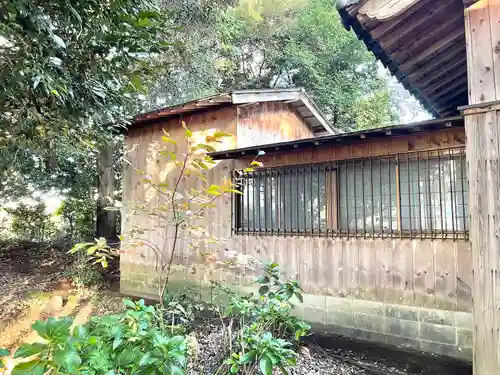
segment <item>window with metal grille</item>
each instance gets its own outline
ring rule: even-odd
[[[321,235],[367,237],[454,238],[468,238],[468,190],[464,147],[424,151],[401,153],[383,156],[259,169],[249,173],[238,173],[238,181],[242,194],[235,196],[234,205],[233,229],[236,233]]]

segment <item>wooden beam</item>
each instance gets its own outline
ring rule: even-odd
[[[409,70],[420,62],[424,60],[434,54],[439,53],[439,51],[445,49],[451,45],[459,41],[465,42],[464,30],[462,28],[451,33],[444,38],[438,41],[432,45],[428,47],[415,56],[410,56],[405,62],[404,60],[400,66],[400,69],[405,72],[409,71]],[[463,45],[463,43],[460,44]]]
[[[431,17],[436,17],[449,10],[449,6],[451,5],[455,6],[456,2],[455,0],[449,0],[440,2],[437,7],[428,9],[418,13],[416,11],[413,16],[406,21],[400,29],[400,32],[387,35],[384,39],[383,37],[380,42],[384,49],[390,53],[402,46],[407,36],[412,32],[429,21]],[[463,20],[463,12],[460,12],[460,16]],[[448,12],[447,16],[449,16]]]
[[[475,375],[500,374],[500,239],[499,235],[500,221],[500,132],[500,111],[493,109],[491,111],[469,115],[465,112],[467,167],[469,186],[470,238],[473,275],[473,316],[474,356],[473,371]],[[472,105],[500,100],[500,58],[499,53],[500,27],[500,0],[483,0],[465,10],[465,24],[466,30],[469,86],[469,104]]]
[[[423,84],[421,90],[431,95],[435,92],[440,91],[444,89],[445,90],[451,86],[452,87],[456,88],[457,82],[463,82],[464,85],[467,86],[467,72],[465,71],[462,73],[452,75],[451,72],[448,73],[449,75],[444,76],[443,79],[437,81],[431,85],[425,86]]]
[[[423,9],[433,3],[433,0],[422,0],[418,2],[413,6],[409,9],[402,15],[394,18],[394,19],[381,23],[370,32],[373,37],[378,40],[384,35],[389,32],[394,28],[401,24],[403,24],[409,20],[415,13],[422,9]]]
[[[454,69],[457,65],[466,61],[466,52],[465,47],[461,48],[451,48],[448,50],[441,53],[433,59],[427,63],[423,65],[416,66],[411,70],[407,72],[409,78],[413,80],[417,80],[422,78],[422,76],[430,76],[435,74],[437,69],[441,73],[451,69]]]
[[[390,53],[394,60],[405,61],[413,55],[417,55],[418,51],[425,50],[428,44],[434,45],[438,42],[441,41],[451,34],[456,33],[460,34],[460,30],[464,34],[465,32],[463,26],[463,11],[453,13],[449,20],[441,23],[438,27],[429,25],[429,27],[434,27],[429,31],[424,33],[417,37],[406,42],[403,47],[396,51]]]
[[[427,88],[424,90],[426,95],[430,101],[434,101],[437,98],[441,97],[453,92],[460,91],[467,91],[468,89],[467,80],[467,76],[465,75],[460,78],[453,81],[447,84],[439,86],[439,89],[433,92]]]
[[[468,87],[464,87],[458,90],[456,90],[453,94],[446,96],[447,95],[440,96],[436,98],[432,101],[438,107],[451,103],[455,103],[457,101],[453,99],[455,99],[458,97],[468,93]],[[458,108],[459,105],[457,103],[456,107]]]
[[[466,63],[466,57],[464,57],[437,67],[434,67],[434,70],[427,75],[422,76],[418,79],[413,79],[409,77],[411,81],[420,86],[425,86],[430,85],[443,80],[449,77],[453,77],[467,72]]]

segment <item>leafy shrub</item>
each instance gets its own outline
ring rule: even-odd
[[[304,322],[291,315],[294,306],[290,301],[294,297],[302,302],[302,289],[297,281],[289,280],[285,281],[281,279],[281,275],[278,264],[272,263],[265,266],[266,275],[256,280],[260,285],[258,297],[251,294],[244,296],[238,296],[225,288],[224,290],[230,294],[230,299],[225,316],[236,321],[236,325],[239,329],[236,346],[238,351],[233,352],[225,362],[230,374],[255,374],[258,368],[263,375],[271,375],[275,368],[280,369],[283,374],[287,374],[286,368],[296,364],[296,353],[293,349],[310,330],[310,326]]]
[[[78,286],[89,287],[101,285],[103,283],[104,279],[101,273],[91,264],[89,262],[87,258],[80,254],[78,254],[76,259],[68,270],[64,272],[64,275],[72,280],[74,284]]]
[[[12,375],[42,375],[47,373],[62,375],[76,374],[89,375],[110,375],[129,374],[133,375],[156,374],[181,375],[186,362],[186,343],[183,336],[168,336],[161,330],[156,309],[152,306],[146,306],[143,300],[136,302],[125,300],[126,310],[123,314],[92,318],[86,325],[71,328],[73,323],[70,318],[55,319],[50,317],[46,322],[38,321],[32,327],[44,341],[44,343],[22,344],[16,352],[14,358],[32,358],[27,362],[19,363],[12,371]]]
[[[39,242],[47,241],[56,237],[58,233],[56,226],[51,219],[51,215],[45,212],[46,210],[46,204],[39,202],[35,205],[20,204],[14,208],[3,208],[10,216],[10,231],[13,236],[18,239]]]

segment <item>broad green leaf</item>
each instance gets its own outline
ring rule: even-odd
[[[152,365],[144,365],[146,366],[141,366],[134,370],[131,374],[134,375],[157,375],[156,366]]]
[[[81,365],[82,361],[79,355],[75,349],[69,346],[67,346],[62,349],[56,349],[52,356],[52,361],[58,366],[70,373],[75,373],[79,366]]]
[[[87,329],[84,327],[86,326],[76,326],[73,331],[73,335],[76,337],[74,338],[83,339],[87,337]]]
[[[213,137],[216,138],[228,137],[232,137],[232,134],[225,133],[218,130],[214,132]]]
[[[39,320],[34,323],[32,327],[41,337],[49,341],[60,343],[64,343],[67,339],[69,335],[69,330],[73,322],[71,318],[67,317],[56,319],[51,317],[47,321],[43,322]]]
[[[233,374],[237,374],[239,370],[239,368],[238,363],[237,365],[236,363],[232,365],[230,369],[230,373]]]
[[[182,344],[185,340],[183,336],[175,336],[170,339],[170,344],[172,347],[176,347]]]
[[[267,375],[272,375],[272,369],[273,367],[271,359],[265,354],[261,357],[261,358],[259,362],[259,367],[262,374]]]
[[[171,138],[170,138],[166,136],[162,136],[162,138],[161,138],[164,143],[167,143],[176,144],[177,142]]]
[[[14,358],[26,358],[42,352],[47,349],[47,345],[42,343],[34,343],[30,344],[22,344],[17,350],[14,355]]]
[[[20,363],[15,366],[10,375],[44,375],[46,363],[45,361],[36,360],[32,360],[32,361]]]
[[[252,350],[242,355],[244,356],[240,357],[240,363],[242,364],[246,364],[254,361],[256,356],[256,352],[253,350]]]
[[[4,357],[10,355],[10,352],[6,349],[0,348],[0,357]]]
[[[87,255],[92,255],[100,248],[97,246],[92,246],[87,249]]]
[[[184,375],[184,371],[178,366],[174,364],[169,363],[171,364],[166,363],[165,366],[166,374],[173,375]]]
[[[259,289],[259,293],[261,296],[266,295],[269,291],[269,287],[266,285],[262,285]]]

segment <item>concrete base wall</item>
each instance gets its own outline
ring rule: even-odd
[[[391,345],[407,349],[420,351],[472,362],[472,313],[424,308],[349,298],[305,294],[303,303],[296,303],[296,315],[312,324],[314,331],[329,334],[337,334],[353,338]],[[121,290],[124,294],[154,299],[158,299],[157,279],[143,271],[139,274],[122,273]],[[170,282],[170,292],[185,292],[201,295],[204,300],[214,302],[218,298],[210,289],[209,284],[188,279],[184,273],[182,278],[176,278]],[[237,282],[232,285],[234,290],[245,292],[253,291],[251,287],[245,287]]]
[[[315,331],[337,334],[353,338],[392,345],[407,349],[411,349],[472,362],[472,330],[473,326],[471,313],[420,308],[354,299],[307,295],[304,298],[304,304],[297,306],[297,315],[313,324]]]

